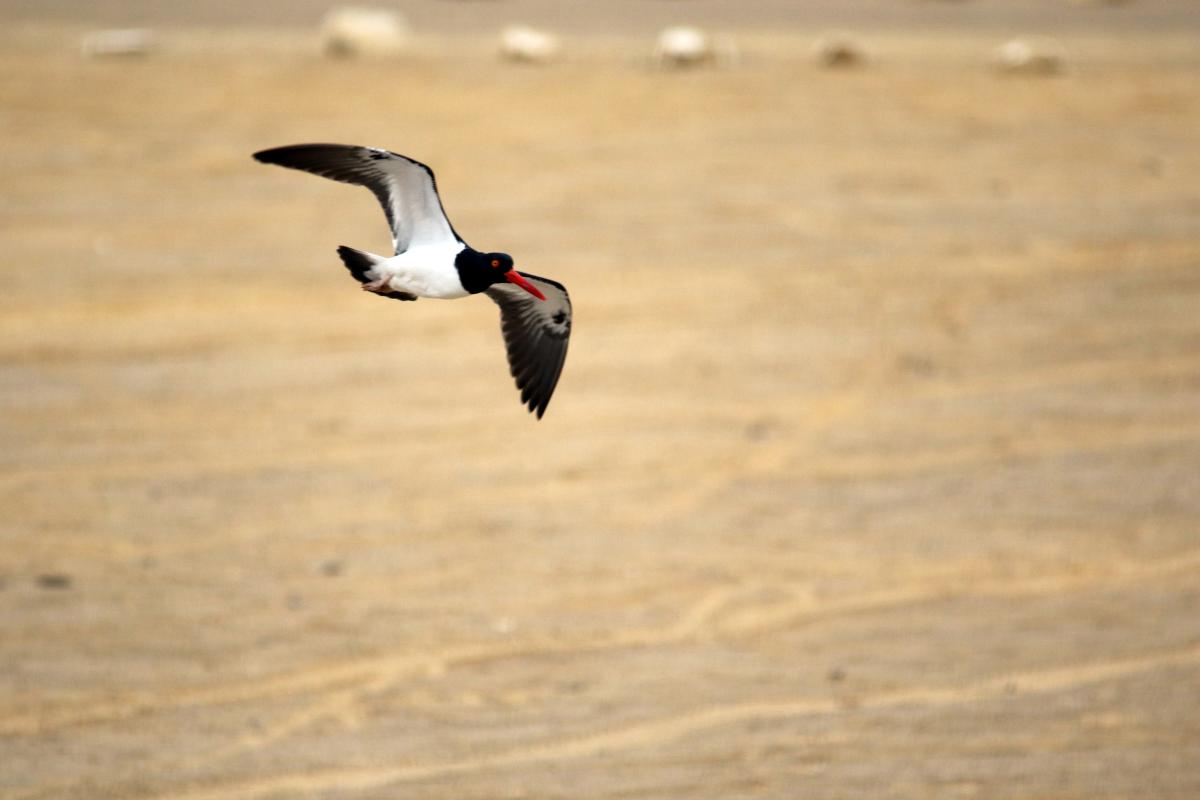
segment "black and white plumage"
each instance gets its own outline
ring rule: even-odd
[[[554,281],[514,270],[511,256],[497,252],[480,252],[468,246],[451,225],[442,206],[432,169],[417,161],[383,149],[335,144],[303,144],[264,150],[253,155],[258,161],[310,172],[334,180],[368,187],[382,205],[391,228],[395,255],[386,257],[343,246],[337,250],[346,267],[367,291],[395,299],[412,301],[422,297],[451,299],[485,292],[498,305],[510,369],[528,409],[541,418],[555,389],[565,360],[572,321],[572,307],[565,287]]]

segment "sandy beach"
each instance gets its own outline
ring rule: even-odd
[[[809,54],[826,21],[777,25],[780,3],[729,31],[742,56],[727,69],[650,70],[647,57],[656,25],[686,4],[645,2],[646,16],[568,32],[568,55],[544,69],[498,62],[489,22],[456,32],[463,5],[498,19],[507,3],[413,3],[413,49],[395,61],[331,61],[319,55],[304,3],[284,27],[146,11],[160,47],[145,59],[82,59],[81,32],[129,20],[102,2],[89,21],[70,3],[4,4],[0,47],[0,603],[0,798],[233,798],[679,798],[1197,798],[1200,779],[1200,21],[1175,2],[1107,9],[1013,3],[1029,33],[1043,20],[1068,52],[1068,70],[1053,77],[999,76],[989,62],[1011,24],[955,20],[956,3],[930,3],[941,23],[863,29],[873,59],[860,70],[821,70]],[[474,247],[512,252],[520,268],[567,284],[576,320],[564,376],[542,422],[522,410],[504,362],[495,306],[484,299],[390,303],[361,293],[336,258],[338,244],[385,252],[387,226],[368,191],[254,163],[254,150],[308,140],[385,146],[433,165],[451,221]],[[701,23],[722,26],[720,4],[697,2]]]

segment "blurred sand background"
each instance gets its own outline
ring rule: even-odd
[[[327,61],[314,46],[322,3],[130,3],[0,2],[0,672],[0,796],[7,798],[1200,798],[1200,14],[1193,3],[1146,0],[1110,8],[1053,2],[682,3],[408,2],[414,49],[394,62]],[[523,268],[567,283],[577,312],[569,360],[555,399],[540,424],[518,405],[489,301],[394,303],[361,294],[335,258],[338,243],[385,251],[386,226],[368,192],[253,163],[251,151],[314,139],[386,146],[434,165],[452,221],[474,246],[511,251]],[[645,64],[655,30],[670,22],[697,22],[734,37],[743,57],[732,69],[656,73]],[[1048,79],[997,76],[987,61],[1007,36],[1052,32],[1069,52],[1068,72]],[[575,50],[545,69],[502,64],[494,56],[494,29],[516,19],[560,29]],[[145,60],[83,60],[77,49],[82,31],[114,23],[155,25],[161,47]],[[855,29],[875,56],[868,68],[833,73],[813,66],[808,48],[827,26]]]

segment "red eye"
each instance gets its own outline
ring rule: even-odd
[[[493,259],[491,262],[491,266],[494,268],[498,268],[500,265],[500,261],[497,259]]]

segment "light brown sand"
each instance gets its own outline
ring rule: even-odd
[[[993,38],[878,38],[873,68],[837,75],[808,65],[808,34],[741,40],[747,58],[733,71],[659,75],[643,69],[632,44],[541,70],[498,66],[484,47],[437,54],[435,41],[397,65],[328,63],[275,39],[229,46],[178,31],[146,62],[82,62],[70,29],[15,27],[0,39],[0,542],[0,797],[31,798],[1195,798],[1200,793],[1200,50],[1188,36],[1069,39],[1075,69],[1050,80],[999,79],[985,67]],[[525,269],[565,281],[576,303],[576,331],[563,381],[542,423],[523,413],[509,379],[490,302],[386,302],[362,295],[335,259],[336,244],[385,249],[383,220],[367,192],[252,163],[252,150],[311,139],[388,145],[434,164],[454,223],[474,245],[511,251]]]

